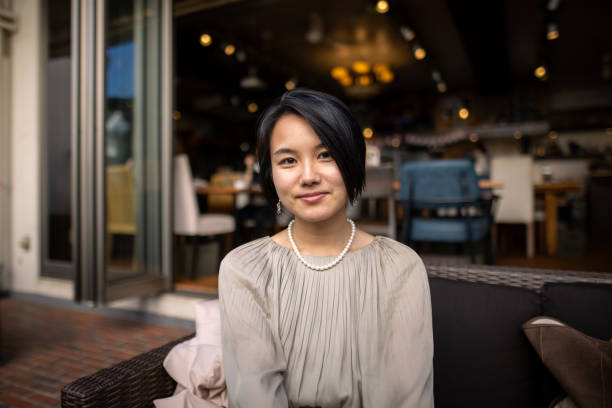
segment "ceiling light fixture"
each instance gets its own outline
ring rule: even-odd
[[[355,61],[352,66],[353,71],[358,74],[368,74],[370,71],[370,66],[367,62],[363,61]]]
[[[252,102],[250,103],[249,103],[247,108],[250,113],[253,113],[257,112],[258,108],[258,105],[256,103]]]
[[[288,90],[294,90],[297,85],[297,80],[296,80],[292,78],[287,81],[286,80],[285,87]]]
[[[558,8],[560,1],[561,0],[549,0],[547,4],[547,9],[550,11],[554,11]]]
[[[554,40],[558,38],[559,38],[559,31],[557,25],[553,23],[549,23],[547,27],[547,32],[546,36],[548,40]]]
[[[537,78],[541,80],[545,80],[546,79],[547,71],[546,67],[544,65],[540,65],[534,70],[534,74]]]
[[[437,82],[441,82],[441,75],[439,71],[437,70],[433,70],[432,73],[432,77],[433,81],[437,83]]]
[[[413,46],[413,53],[416,59],[418,60],[422,60],[426,57],[426,53],[425,49],[418,44],[415,43]]]
[[[205,33],[200,36],[200,43],[202,46],[207,47],[211,45],[212,43],[212,38],[209,34]]]
[[[400,32],[403,38],[407,41],[411,41],[416,37],[415,33],[410,27],[406,25],[402,25],[400,28]]]
[[[375,64],[372,69],[375,75],[379,75],[386,71],[389,71],[389,67],[385,64]]]
[[[240,80],[240,86],[245,89],[254,90],[258,90],[265,89],[266,85],[262,79],[258,77],[257,73],[257,69],[254,67],[250,67],[248,70],[248,75]]]
[[[236,50],[236,47],[232,44],[227,44],[224,49],[224,53],[229,56],[233,54]]]
[[[338,66],[331,69],[331,76],[335,79],[339,80],[342,78],[348,77],[349,76],[349,72],[346,68],[341,66]]]
[[[352,86],[354,84],[360,86],[369,86],[377,82],[386,84],[392,82],[394,79],[394,74],[387,64],[380,63],[376,64],[372,67],[368,62],[361,60],[357,60],[351,66],[351,71],[345,67],[339,66],[333,67],[330,72],[331,76],[335,79],[342,85],[346,87]]]
[[[371,84],[372,82],[372,78],[368,75],[361,75],[356,78],[356,80],[357,84],[363,86],[367,86]]]
[[[367,127],[363,129],[363,134],[364,138],[369,139],[371,139],[373,136],[373,130],[371,128]]]
[[[447,85],[446,84],[443,80],[440,72],[437,68],[432,71],[432,79],[436,85],[436,87],[439,93],[445,93],[447,89]]]
[[[394,78],[394,74],[386,64],[377,64],[373,66],[373,71],[375,75],[377,80],[383,83],[388,83],[392,82]]]
[[[340,83],[340,84],[346,87],[350,86],[353,84],[353,80],[352,77],[348,76],[345,76],[338,79]]]
[[[387,13],[389,10],[389,3],[385,0],[379,0],[376,4],[376,11],[381,14]]]
[[[376,75],[377,78],[380,82],[384,83],[388,83],[392,82],[394,78],[394,73],[389,70],[385,70],[387,71],[383,71]]]
[[[459,116],[462,120],[466,120],[469,116],[469,111],[468,109],[464,107],[459,110]]]
[[[323,18],[318,14],[313,12],[310,16],[310,21],[309,28],[305,35],[307,41],[312,44],[316,44],[320,43],[323,39],[324,35],[323,26]]]

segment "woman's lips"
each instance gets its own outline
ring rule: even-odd
[[[314,203],[319,201],[325,197],[326,193],[317,193],[315,194],[311,194],[300,196],[299,198],[304,201],[308,203]]]

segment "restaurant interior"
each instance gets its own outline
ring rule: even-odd
[[[366,188],[359,201],[347,207],[348,214],[364,231],[393,238],[414,248],[425,262],[431,296],[436,406],[553,406],[547,392],[569,389],[548,365],[551,356],[569,357],[574,370],[558,370],[593,386],[606,379],[601,370],[610,337],[610,284],[612,280],[612,45],[612,0],[521,0],[198,0],[0,1],[0,38],[11,27],[10,41],[0,41],[0,71],[10,49],[11,77],[0,78],[14,90],[0,109],[11,107],[9,133],[11,166],[7,185],[0,179],[0,192],[11,199],[5,242],[10,249],[8,269],[0,252],[0,406],[78,406],[65,401],[114,401],[117,406],[148,406],[178,389],[162,367],[170,348],[199,327],[193,311],[217,295],[219,262],[226,253],[244,242],[283,230],[291,218],[264,203],[253,156],[258,118],[270,103],[289,89],[305,87],[331,93],[347,103],[360,125],[366,144]],[[544,348],[542,331],[534,332],[534,319],[545,315],[568,324],[552,328],[549,337],[560,348]],[[587,351],[562,342],[555,329],[575,334]]]
[[[317,1],[275,0],[248,1],[232,0],[206,1],[182,0],[174,3],[174,66],[175,288],[181,291],[216,291],[218,260],[230,249],[248,240],[279,231],[288,223],[287,214],[278,217],[262,203],[252,169],[258,167],[247,158],[254,152],[257,118],[273,100],[289,89],[307,87],[331,93],[346,102],[362,127],[367,146],[367,186],[362,199],[348,212],[364,230],[393,237],[410,245],[431,262],[472,263],[612,272],[609,253],[612,218],[607,210],[612,199],[612,27],[609,23],[612,3],[602,0],[575,2],[560,0],[389,1],[359,0]],[[189,222],[206,215],[210,226],[190,233]],[[419,206],[420,200],[453,201],[454,205]]]

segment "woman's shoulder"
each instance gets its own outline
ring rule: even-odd
[[[230,280],[235,281],[235,280],[254,283],[266,280],[265,275],[270,271],[270,254],[273,244],[270,237],[263,237],[247,243],[233,249],[222,260],[219,271],[219,279],[220,283]]]
[[[222,260],[221,265],[230,266],[245,266],[245,265],[259,260],[263,260],[267,257],[270,250],[271,238],[267,236],[249,242],[232,249]]]
[[[383,236],[376,236],[375,243],[375,249],[380,260],[382,266],[389,266],[395,269],[403,271],[412,271],[417,270],[425,272],[425,268],[423,262],[418,254],[413,249],[406,245],[391,238]]]
[[[391,255],[399,255],[411,258],[420,259],[419,255],[410,247],[394,239],[384,236],[377,235],[375,239],[378,245],[378,249]]]

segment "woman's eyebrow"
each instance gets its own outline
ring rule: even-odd
[[[289,148],[279,148],[271,155],[276,156],[282,154],[296,154],[298,153],[294,150]],[[322,148],[328,148],[322,143],[321,143],[316,146],[315,146],[313,150],[318,150]]]
[[[274,152],[272,156],[276,156],[282,154],[296,154],[296,151],[292,149],[288,148],[280,148]]]

